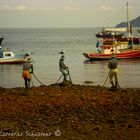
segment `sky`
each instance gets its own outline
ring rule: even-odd
[[[130,20],[140,16],[140,0],[0,0],[0,28],[55,28],[80,27],[78,28],[85,27],[104,27],[106,26],[111,27],[123,21],[127,21],[126,14],[126,2],[130,3],[129,4],[129,16]]]

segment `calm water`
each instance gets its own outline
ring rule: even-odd
[[[78,84],[82,84],[86,81],[93,81],[93,85],[103,85],[108,73],[107,61],[95,61],[91,62],[86,60],[82,54],[84,52],[91,52],[96,51],[95,45],[96,41],[94,34],[98,32],[97,29],[91,28],[87,28],[83,29],[0,29],[0,35],[4,37],[3,46],[11,49],[16,52],[23,51],[21,50],[29,51],[33,52],[34,68],[34,72],[38,79],[43,83],[47,85],[55,83],[60,76],[59,68],[58,64],[60,56],[57,52],[64,50],[66,51],[65,56],[65,61],[66,65],[68,65],[73,83]],[[140,59],[135,60],[123,60],[119,61],[119,66],[118,64],[119,72],[119,82],[121,87],[140,87]],[[9,87],[7,88],[15,87],[24,87],[24,82],[21,75],[22,71],[22,65],[0,65],[0,87]],[[35,86],[41,85],[36,80],[33,76],[33,82]],[[110,86],[109,80],[107,81],[106,86]]]

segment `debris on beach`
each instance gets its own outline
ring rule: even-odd
[[[1,135],[7,134],[11,137],[15,137],[19,134],[23,137],[31,136],[42,139],[47,136],[53,137],[51,138],[56,140],[57,133],[62,139],[73,140],[71,139],[81,140],[90,139],[119,140],[117,139],[127,140],[131,139],[136,140],[139,138],[140,132],[140,89],[130,88],[132,89],[119,89],[115,91],[110,91],[109,88],[100,86],[90,86],[69,84],[62,86],[58,84],[54,84],[46,86],[33,87],[27,91],[23,88],[12,88],[10,89],[0,88],[0,129]],[[16,133],[14,136],[10,135]]]

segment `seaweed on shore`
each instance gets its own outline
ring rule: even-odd
[[[43,139],[48,134],[51,139],[57,139],[56,132],[60,133],[59,139],[73,140],[98,139],[110,140],[114,139],[115,140],[122,139],[127,140],[131,139],[136,140],[139,138],[140,132],[140,89],[130,88],[132,89],[119,89],[115,91],[110,91],[109,88],[104,87],[100,86],[92,86],[78,85],[68,84],[63,86],[59,84],[54,84],[46,86],[33,87],[27,91],[23,88],[14,88],[10,89],[0,88],[0,130],[1,134],[11,134],[15,132],[21,134],[21,138],[29,137]],[[6,137],[14,137],[18,139],[18,137],[15,133],[15,136],[8,136]],[[27,133],[33,134],[29,136]],[[1,138],[5,138],[6,136]]]

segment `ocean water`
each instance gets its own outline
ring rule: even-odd
[[[43,84],[47,85],[55,83],[61,75],[59,68],[59,60],[61,56],[58,52],[65,50],[65,64],[69,67],[71,79],[74,84],[84,84],[84,81],[92,81],[94,85],[103,85],[105,81],[109,71],[107,67],[108,61],[94,61],[90,62],[81,54],[84,52],[95,52],[96,50],[95,43],[96,45],[96,38],[94,34],[98,32],[98,28],[62,28],[56,29],[58,28],[42,29],[32,29],[0,29],[0,36],[3,36],[5,38],[3,42],[3,47],[7,47],[15,52],[19,52],[30,51],[34,54],[32,54],[34,68],[34,72],[36,76]],[[121,87],[140,87],[140,58],[135,60],[120,60],[118,64],[119,74],[119,83]],[[18,65],[0,65],[0,87],[10,88],[15,87],[24,87],[24,81],[22,78],[22,64]],[[36,80],[34,76],[32,79],[35,86],[39,86],[41,84]],[[110,86],[109,79],[104,86]],[[59,82],[63,81],[61,78]]]

